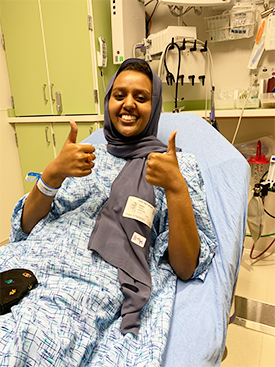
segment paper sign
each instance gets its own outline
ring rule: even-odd
[[[155,208],[149,203],[139,198],[133,196],[129,196],[123,213],[123,217],[125,217],[135,219],[145,224],[150,228],[152,227],[154,217],[155,213]]]

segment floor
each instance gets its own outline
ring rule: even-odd
[[[228,326],[228,331],[226,345],[226,350],[227,354],[225,358],[221,363],[221,367],[275,367],[275,336],[265,333],[253,330],[246,327],[240,326],[233,323]],[[275,253],[265,255],[257,260],[251,260],[249,256],[249,250],[244,250],[243,256],[236,289],[236,295],[239,296],[275,305]]]

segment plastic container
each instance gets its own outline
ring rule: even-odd
[[[262,93],[260,94],[261,106],[263,108],[275,108],[275,93]]]
[[[209,42],[217,42],[252,37],[254,33],[256,21],[255,20],[255,11],[253,6],[235,6],[228,12],[224,12],[223,14],[204,18],[206,31],[208,35]]]
[[[259,108],[260,106],[259,90],[258,87],[253,87],[249,90],[237,89],[235,91],[235,108],[238,109],[242,109],[245,102],[245,109],[252,109]],[[248,98],[247,99],[248,92],[249,94]]]
[[[260,106],[260,99],[258,98],[248,98],[245,105],[245,109],[252,109],[259,108]],[[242,109],[245,100],[243,99],[236,99],[235,104],[235,108],[238,109]]]
[[[256,156],[251,156],[248,160],[251,166],[252,176],[251,174],[252,184],[253,187],[256,184],[260,183],[261,179],[266,171],[268,170],[269,159],[266,158],[264,154],[261,154],[261,142],[262,141],[258,140],[256,154]]]
[[[261,154],[265,154],[266,158],[270,159],[272,155],[275,155],[275,142],[274,138],[268,136],[264,136],[257,139],[256,139],[249,141],[243,142],[235,145],[236,149],[238,149],[243,156],[248,160],[251,156],[255,154],[257,148],[257,144],[260,139],[261,143]]]
[[[228,99],[224,100],[220,99],[216,99],[215,102],[215,109],[220,110],[224,110],[235,109],[235,103],[234,99]]]

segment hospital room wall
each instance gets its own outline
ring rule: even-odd
[[[11,95],[5,56],[4,50],[0,46],[0,73],[1,77],[0,82],[0,205],[0,245],[6,242],[8,239],[10,227],[10,220],[14,205],[17,201],[24,193],[20,165],[18,150],[16,144],[15,136],[13,127],[8,122],[7,113],[7,109],[11,108]]]

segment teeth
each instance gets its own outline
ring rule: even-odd
[[[122,117],[124,120],[128,120],[128,121],[132,120],[136,120],[136,116],[130,115],[122,115]]]

